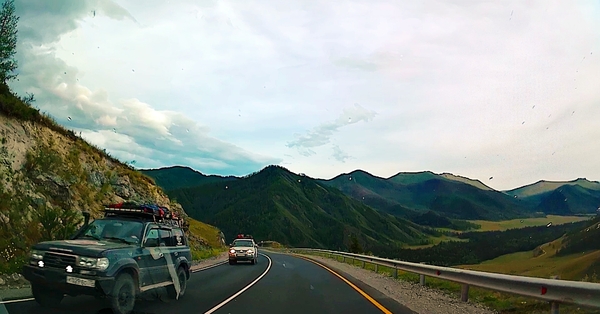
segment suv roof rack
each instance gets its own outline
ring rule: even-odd
[[[120,203],[104,205],[104,217],[126,216],[143,218],[153,220],[154,222],[166,224],[179,227],[183,227],[183,219],[179,217],[174,213],[172,212],[166,207],[155,204],[139,204],[132,202],[122,202]]]
[[[236,238],[237,239],[254,239],[252,235],[238,234]]]

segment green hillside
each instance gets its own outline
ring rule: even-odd
[[[142,173],[154,179],[155,182],[165,190],[182,189],[180,188],[192,187],[207,183],[230,181],[240,179],[233,176],[226,177],[214,175],[205,175],[188,167],[176,166],[171,167],[167,167],[156,169],[146,169],[140,170]]]
[[[577,223],[578,227],[567,232],[564,236],[541,245],[532,250],[525,251],[503,255],[476,265],[468,265],[460,266],[461,268],[512,274],[547,278],[554,275],[559,275],[561,279],[572,280],[580,280],[600,282],[600,242],[596,240],[600,235],[600,216],[588,221]]]
[[[585,252],[595,251],[600,250],[600,241],[597,240],[600,238],[600,216],[597,216],[590,221],[588,225],[583,228],[568,233],[563,240],[560,247],[557,252],[556,256],[563,256],[571,254],[582,254]],[[598,263],[598,275],[600,275],[600,260]]]
[[[600,190],[589,189],[579,185],[564,185],[552,191],[538,195],[531,196],[527,199],[536,199],[538,203],[535,210],[551,214],[563,215],[584,214],[591,214],[597,212],[600,207]]]
[[[299,247],[304,246],[338,249],[348,248],[350,239],[356,237],[361,246],[374,252],[381,246],[398,247],[408,244],[420,244],[427,243],[428,236],[424,228],[403,219],[382,213],[348,197],[336,189],[318,184],[316,180],[294,174],[279,166],[270,166],[255,174],[235,181],[205,184],[198,187],[173,190],[168,193],[183,205],[190,216],[220,227],[228,239],[239,233],[249,233],[259,240],[271,240],[287,245]]]

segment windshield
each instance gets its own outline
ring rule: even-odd
[[[237,240],[233,242],[233,246],[238,247],[253,247],[253,245],[252,241],[246,240]]]
[[[143,223],[136,221],[121,220],[109,219],[100,219],[92,222],[86,229],[84,233],[77,237],[78,239],[87,238],[93,238],[99,240],[110,240],[131,243],[139,243],[143,228]]]

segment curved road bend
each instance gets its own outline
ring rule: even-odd
[[[269,252],[260,256],[257,265],[241,263],[237,265],[224,264],[194,273],[189,281],[185,295],[180,300],[167,302],[156,300],[137,302],[133,314],[204,313],[208,314],[235,313],[251,314],[278,313],[358,313],[362,314],[389,313],[412,314],[413,312],[374,289],[337,270],[331,269],[347,280],[341,278],[311,261],[288,255]],[[91,297],[81,296],[75,298],[66,296],[58,309],[43,309],[34,301],[13,302],[3,304],[9,314],[32,313],[64,314],[111,313],[104,302]]]

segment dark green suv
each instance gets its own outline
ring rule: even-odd
[[[23,267],[23,275],[30,282],[34,298],[43,307],[53,307],[58,305],[64,296],[91,295],[107,299],[115,313],[128,313],[132,311],[137,298],[145,292],[164,287],[169,297],[176,299],[184,295],[187,281],[190,277],[191,253],[182,225],[182,220],[178,219],[165,208],[154,205],[139,205],[131,203],[122,203],[107,206],[104,217],[88,223],[90,215],[86,215],[84,226],[69,240],[41,242],[33,246],[29,263]]]

